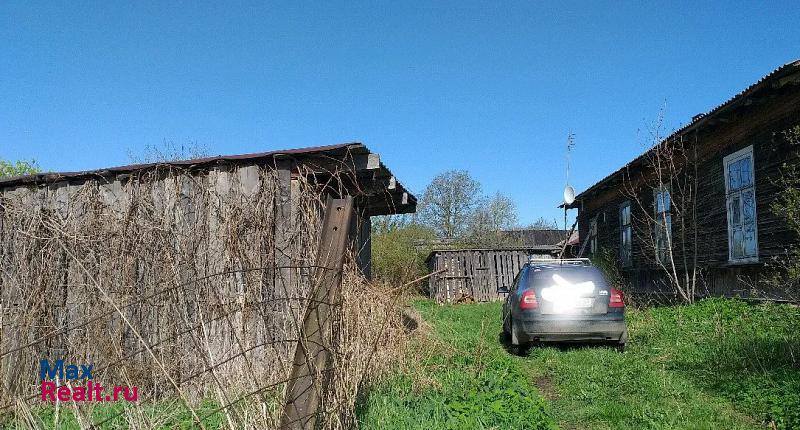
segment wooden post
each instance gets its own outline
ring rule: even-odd
[[[326,206],[325,215],[312,282],[312,289],[297,347],[280,425],[280,429],[312,429],[316,427],[320,396],[325,390],[324,381],[328,380],[323,373],[330,363],[329,342],[325,337],[331,325],[331,308],[340,301],[341,277],[345,254],[349,239],[350,222],[352,214],[352,197],[341,199],[329,199]]]

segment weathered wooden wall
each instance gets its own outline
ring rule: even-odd
[[[200,358],[188,353],[196,336],[177,334],[181,329],[197,325],[200,312],[228,315],[202,327],[209,354],[222,359],[242,349],[253,348],[250,358],[289,353],[289,339],[296,338],[296,318],[309,286],[309,275],[314,256],[321,211],[314,208],[326,199],[312,186],[293,176],[287,166],[239,165],[191,171],[166,167],[141,174],[20,186],[0,190],[0,351],[7,351],[44,337],[49,339],[18,353],[0,359],[1,376],[9,389],[33,376],[29,362],[37,357],[73,357],[102,365],[106,358],[130,354],[141,348],[140,335],[177,374],[189,375],[205,365]],[[117,312],[86,326],[65,330],[91,318],[112,302],[122,307],[128,326]],[[259,360],[260,366],[270,365],[271,360]],[[48,336],[64,329],[63,335]],[[146,360],[142,355],[130,360]]]
[[[442,273],[435,274],[429,280],[429,295],[441,303],[451,303],[464,295],[472,296],[476,301],[485,302],[501,299],[505,296],[497,294],[497,288],[503,286],[511,287],[514,278],[521,268],[532,256],[536,258],[553,258],[549,252],[533,253],[527,249],[496,250],[483,249],[479,250],[456,250],[434,251],[428,261],[429,271],[434,272],[444,269]]]

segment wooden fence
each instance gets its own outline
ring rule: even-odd
[[[501,286],[511,286],[516,275],[530,257],[539,258],[553,258],[552,253],[556,247],[538,247],[536,248],[488,249],[438,250],[431,252],[426,261],[431,272],[443,271],[432,276],[429,281],[429,295],[440,303],[452,303],[465,296],[471,296],[474,300],[484,302],[497,300],[503,298],[496,290]]]

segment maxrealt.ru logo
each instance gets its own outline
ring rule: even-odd
[[[41,397],[42,401],[54,401],[96,402],[125,400],[126,401],[138,401],[138,387],[115,386],[108,390],[94,380],[92,364],[65,364],[63,360],[56,360],[52,362],[43,358],[40,363]]]

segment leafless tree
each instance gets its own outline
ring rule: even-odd
[[[164,139],[160,145],[155,145],[147,144],[139,153],[132,150],[128,150],[128,158],[134,163],[153,163],[202,158],[208,156],[208,151],[205,146],[196,141],[189,141],[186,143],[178,144],[171,140]]]
[[[690,303],[694,301],[701,278],[701,273],[698,263],[697,175],[696,146],[684,136],[664,136],[663,109],[657,119],[647,130],[645,161],[645,167],[635,173],[629,170],[624,174],[623,192],[632,202],[631,216],[635,239],[643,245],[644,257],[663,273],[665,282],[680,299]]]
[[[473,213],[469,225],[469,236],[471,241],[484,246],[490,246],[501,245],[505,239],[502,232],[513,228],[517,225],[518,220],[515,203],[509,197],[497,192],[494,196],[484,201]]]
[[[540,217],[532,223],[525,228],[531,230],[554,230],[558,229],[558,224],[555,219],[551,220],[547,220],[545,217]]]
[[[466,171],[462,170],[450,170],[436,176],[425,190],[419,203],[419,218],[422,223],[432,228],[441,238],[457,238],[462,237],[466,231],[469,221],[481,201],[481,184]]]

